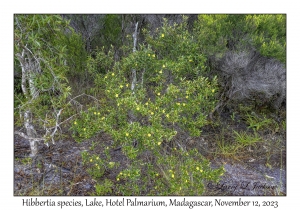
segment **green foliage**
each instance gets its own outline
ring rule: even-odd
[[[32,158],[28,157],[20,159],[16,158],[16,160],[20,160],[23,165],[28,165],[32,164]]]
[[[112,192],[113,182],[108,179],[106,179],[101,183],[97,183],[95,186],[95,196],[101,196],[110,195]]]
[[[146,37],[145,39],[151,48],[154,53],[150,53],[150,55],[156,54],[155,55],[157,59],[161,60],[160,64],[165,65],[167,70],[171,71],[175,78],[185,77],[188,79],[193,79],[198,76],[203,75],[202,73],[206,70],[206,58],[204,54],[192,33],[188,32],[187,17],[183,16],[183,22],[179,24],[169,25],[167,24],[167,20],[165,19],[163,26],[155,31],[154,36],[145,30],[143,31]]]
[[[137,164],[132,166],[120,172],[117,176],[116,181],[117,181],[116,190],[117,194],[123,195],[124,196],[141,195],[141,192],[142,190],[140,186],[142,184],[140,183],[141,177],[141,170],[138,166]]]
[[[117,184],[115,187],[117,194],[125,196],[132,195],[159,195],[157,196],[166,195],[201,195],[205,190],[203,180],[207,180],[215,182],[219,181],[220,176],[222,176],[224,172],[224,168],[212,169],[210,166],[209,161],[202,157],[195,149],[188,152],[183,151],[174,147],[170,155],[158,154],[157,156],[155,165],[151,164],[150,162],[134,161],[132,165],[128,168],[119,172],[116,178]]]
[[[261,139],[256,132],[254,135],[250,135],[245,132],[241,132],[239,133],[235,131],[234,132],[235,136],[235,140],[240,144],[243,146],[249,146],[254,144],[260,141],[261,141]]]
[[[221,54],[227,50],[227,45],[233,29],[233,25],[229,20],[228,22],[229,15],[198,15],[198,19],[195,23],[194,26],[194,32],[198,43],[202,52],[209,55],[213,55],[218,53],[222,53]]]
[[[111,134],[118,143],[125,146],[124,150],[130,153],[137,155],[137,151],[142,151],[155,148],[164,141],[170,141],[177,132],[167,124],[173,125],[176,123],[184,129],[194,136],[200,135],[202,127],[208,123],[206,117],[214,106],[214,93],[216,89],[216,80],[210,82],[206,79],[201,77],[193,81],[187,81],[183,80],[179,85],[171,85],[165,90],[161,81],[158,85],[149,90],[143,88],[138,88],[133,95],[129,85],[121,75],[113,72],[107,74],[103,77],[98,77],[96,82],[103,82],[103,89],[107,95],[106,102],[106,106],[102,107],[101,111],[97,111],[93,109],[83,113],[80,118],[73,123],[73,128],[83,139],[93,135],[101,129]],[[139,120],[129,124],[128,112],[132,112]],[[134,148],[127,143],[135,139],[138,141],[138,147]],[[163,74],[158,72],[156,80],[160,81],[164,79]],[[148,90],[150,94],[145,94]]]
[[[260,117],[255,114],[252,112],[251,114],[247,114],[246,117],[246,121],[249,126],[248,127],[248,128],[252,128],[255,131],[257,131],[268,128],[268,127],[272,122],[272,120],[267,118],[264,116]]]
[[[39,62],[34,66],[41,65],[39,70],[43,69],[44,74],[38,74],[34,75],[34,79],[35,85],[41,86],[41,89],[48,89],[53,84],[53,79],[48,78],[52,71],[53,73],[62,72],[61,75],[66,71],[66,66],[63,64],[66,51],[66,47],[60,42],[62,40],[63,34],[60,32],[68,25],[59,16],[43,15],[15,15],[15,45],[14,45],[16,54],[26,53],[24,50],[27,48],[28,53],[32,53],[27,58],[33,60],[30,62]],[[57,79],[64,79],[62,76]]]
[[[246,23],[248,27],[252,29],[251,37],[254,43],[255,47],[257,47],[261,54],[268,57],[273,57],[286,64],[286,16],[281,14],[275,15],[271,15],[246,15]]]
[[[104,157],[99,157],[98,155],[92,154],[92,155],[87,152],[88,151],[84,151],[81,153],[83,165],[87,168],[87,172],[95,179],[99,179],[100,178],[104,175],[105,171],[111,170],[118,167],[119,165],[119,163],[114,162],[110,161],[110,157],[111,156],[107,155]],[[109,149],[108,147],[107,150]]]
[[[84,42],[82,41],[82,37],[76,33],[73,32],[69,35],[64,37],[64,43],[67,47],[66,58],[67,58],[66,63],[69,67],[70,69],[67,74],[71,76],[82,77],[85,72],[87,60],[88,55],[85,49]]]
[[[74,121],[73,122],[70,128],[71,131],[73,131],[73,137],[74,137],[76,141],[80,142],[85,139],[89,138],[94,135],[101,130],[103,122],[106,118],[102,115],[101,115],[100,111],[95,108],[90,108],[86,111],[81,113],[80,117],[79,117]]]
[[[286,62],[286,19],[285,15],[273,15],[267,14],[269,15],[199,15],[198,19],[195,23],[194,32],[198,43],[201,47],[201,51],[207,55],[214,55],[218,57],[222,56],[225,51],[232,50],[237,50],[241,51],[253,48],[259,51],[262,55],[275,58],[284,63]]]
[[[118,47],[120,47],[122,39],[121,40],[122,34],[122,30],[121,15],[111,14],[107,14],[103,19],[103,28],[101,32],[101,39],[103,39],[99,42],[107,49],[110,49],[111,45]]]
[[[112,47],[107,53],[104,51],[104,47],[102,47],[101,50],[97,50],[93,55],[88,56],[87,68],[89,73],[92,75],[99,74],[104,74],[106,73],[112,68],[114,60],[113,61],[114,50]],[[94,57],[96,58],[93,58]]]
[[[224,168],[212,169],[208,160],[207,160],[200,155],[196,149],[191,150],[187,152],[184,152],[173,147],[174,152],[172,155],[164,156],[162,155],[158,157],[157,162],[159,166],[158,172],[152,175],[155,182],[155,187],[156,195],[201,195],[205,190],[203,180],[205,180],[217,182],[224,172]],[[165,187],[167,182],[167,188]]]
[[[239,105],[239,111],[243,120],[245,121],[248,126],[248,128],[253,130],[255,132],[253,133],[259,132],[263,132],[270,131],[274,134],[278,132],[282,129],[284,131],[285,131],[285,127],[283,125],[285,121],[284,119],[280,125],[274,117],[274,116],[270,111],[265,109],[261,110],[256,110],[254,106],[251,106]]]
[[[216,141],[217,139],[217,147],[215,153],[217,155],[221,155],[226,157],[237,158],[240,154],[244,154],[244,152],[245,148],[251,146],[255,146],[255,144],[262,141],[262,139],[256,131],[254,134],[248,132],[242,131],[238,131],[240,132],[233,130],[233,132],[228,134],[228,130],[223,129],[221,133],[217,136]]]
[[[223,169],[213,170],[209,168],[209,163],[195,151],[174,150],[171,154],[165,155],[164,145],[172,145],[178,132],[178,127],[183,131],[192,136],[199,136],[203,126],[208,124],[207,117],[215,106],[215,94],[217,90],[217,78],[210,79],[200,76],[205,69],[205,57],[198,52],[196,43],[187,30],[186,21],[181,25],[170,26],[166,24],[153,36],[144,31],[151,45],[144,46],[140,45],[138,51],[131,53],[115,64],[113,68],[104,75],[100,74],[96,76],[95,83],[97,87],[104,95],[101,108],[92,107],[85,111],[73,123],[72,128],[75,138],[79,141],[91,137],[101,130],[111,135],[114,140],[114,147],[121,146],[123,152],[131,161],[131,165],[119,173],[116,179],[119,183],[116,187],[117,194],[126,195],[140,195],[148,188],[139,182],[145,180],[151,183],[155,180],[155,192],[149,192],[150,194],[163,195],[172,194],[176,195],[189,194],[201,194],[204,190],[203,179],[216,181],[223,172]],[[98,64],[102,64],[105,56],[112,56],[100,52],[96,57],[89,59],[89,71],[98,72]],[[155,166],[146,162],[148,169],[136,159],[143,154],[147,151],[156,157]],[[136,72],[136,81],[128,76],[134,71]],[[156,174],[161,174],[159,180]],[[144,176],[145,172],[151,176]],[[146,189],[140,189],[141,185]],[[142,169],[147,171],[142,173]]]
[[[40,131],[36,135],[46,139],[46,142],[51,139],[56,132],[60,119],[65,119],[67,111],[70,105],[66,101],[71,93],[71,89],[68,83],[67,75],[71,72],[81,71],[85,58],[81,56],[82,44],[80,37],[74,33],[73,29],[69,26],[69,22],[64,20],[58,15],[14,15],[15,24],[14,37],[15,58],[17,65],[17,69],[22,67],[22,72],[21,77],[24,82],[18,85],[23,84],[22,92],[23,97],[16,96],[18,108],[15,113],[20,116],[25,113],[30,113],[30,120],[26,121]],[[16,118],[18,124],[25,124],[23,117]]]

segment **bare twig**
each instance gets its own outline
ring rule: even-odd
[[[36,138],[30,137],[23,133],[24,132],[15,131],[14,133],[28,140],[39,142],[39,141],[43,141],[46,139],[44,138]]]

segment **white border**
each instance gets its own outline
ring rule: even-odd
[[[146,1],[142,0],[104,1],[80,1],[76,0],[70,1],[55,0],[49,1],[18,0],[16,1],[1,1],[1,25],[0,39],[1,67],[0,71],[1,77],[0,89],[1,91],[1,136],[1,168],[0,203],[1,209],[9,209],[22,208],[22,199],[27,197],[14,197],[13,194],[13,82],[13,13],[125,13],[129,14],[134,13],[193,13],[197,14],[202,13],[286,13],[287,15],[287,115],[287,197],[242,197],[243,200],[279,200],[279,209],[284,209],[287,207],[294,207],[298,206],[299,196],[297,196],[300,187],[297,177],[300,173],[299,167],[297,159],[299,154],[299,141],[298,136],[299,124],[299,111],[297,110],[299,106],[300,90],[297,86],[299,83],[299,51],[299,18],[296,1],[287,2],[271,0],[264,1],[260,0],[243,1],[239,0],[233,1],[216,0],[212,1],[196,1],[152,0]],[[61,200],[71,200],[73,199],[85,201],[83,197],[38,197],[40,201],[49,198],[56,201]],[[213,200],[218,197],[199,197],[198,200]],[[223,200],[237,200],[239,197],[219,197]],[[161,200],[168,201],[169,197],[152,197]],[[195,197],[188,197],[189,200],[194,200],[198,198]],[[98,199],[104,200],[104,197]],[[145,196],[145,200],[149,198]]]

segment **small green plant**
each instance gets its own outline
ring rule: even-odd
[[[101,196],[110,195],[112,193],[113,183],[111,180],[107,179],[106,179],[101,183],[97,183],[95,186],[95,196]]]
[[[106,171],[110,169],[117,168],[119,165],[119,163],[114,162],[110,161],[110,158],[102,158],[96,155],[95,154],[91,155],[86,151],[85,151],[81,153],[82,159],[83,164],[87,167],[87,171],[94,179],[98,179],[102,177],[105,172]]]
[[[243,146],[249,146],[254,144],[260,141],[261,141],[261,139],[256,132],[254,135],[247,134],[247,133],[243,131],[239,133],[240,132],[234,131],[233,131],[235,135],[235,139],[237,143]]]
[[[218,147],[217,152],[216,150],[215,154],[219,154],[226,157],[233,157],[237,154],[238,150],[242,147],[241,146],[236,144],[224,143],[224,141],[218,141],[217,143]]]
[[[256,115],[256,114],[252,112],[251,114],[247,113],[246,116],[246,121],[249,126],[247,127],[253,130],[255,132],[256,132],[262,129],[267,126],[270,122],[270,120],[268,119],[262,119]]]
[[[233,112],[231,115],[232,122],[233,121],[235,121],[235,118],[236,112]]]
[[[28,165],[32,163],[32,158],[28,157],[21,159],[21,163],[25,165]]]
[[[133,195],[141,195],[141,185],[144,183],[140,183],[141,177],[141,173],[140,164],[134,163],[133,165],[129,166],[130,167],[122,171],[118,174],[116,178],[117,184],[116,188],[118,193],[118,194],[126,196]]]
[[[217,155],[221,155],[227,157],[234,157],[238,151],[241,147],[241,145],[237,144],[234,142],[230,141],[229,136],[225,134],[229,131],[222,129],[222,130],[218,136],[216,138],[217,150],[216,148],[215,154]]]
[[[94,150],[96,145],[97,145],[97,142],[92,141],[90,148],[91,152],[92,151]]]
[[[250,113],[247,113],[245,118],[248,125],[249,125],[248,128],[252,129],[254,132],[266,130],[272,131],[274,133],[278,132],[280,127],[277,122],[273,119],[272,118],[268,118],[265,114],[259,115],[253,112]]]

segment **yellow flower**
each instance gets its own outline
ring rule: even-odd
[[[112,77],[113,76],[116,74],[112,73]]]
[[[130,84],[126,84],[126,87],[130,86],[128,85]]]
[[[123,85],[120,85],[120,88],[123,88]]]
[[[118,97],[118,94],[116,94],[115,97]]]
[[[161,37],[164,37],[164,34],[162,34]]]
[[[100,115],[100,112],[96,113],[99,115]]]
[[[107,76],[103,77],[106,79],[107,79]]]
[[[151,137],[151,134],[149,132],[148,137]]]
[[[147,55],[150,56],[150,54]]]
[[[155,57],[155,54],[153,54],[152,57]]]
[[[200,172],[202,173],[203,171],[201,168]]]
[[[172,178],[174,178],[174,174],[172,174]]]
[[[185,180],[186,184],[188,181],[189,180]]]
[[[95,165],[96,166],[98,166],[97,162]]]
[[[86,128],[82,129],[85,131],[86,131]]]
[[[156,172],[156,176],[159,176],[158,172],[157,174]]]
[[[94,116],[95,115],[98,113],[94,112]]]
[[[212,93],[216,92],[215,91],[215,89],[212,89]]]
[[[163,63],[163,68],[165,68],[165,65]]]
[[[153,111],[152,113],[151,111],[151,115],[154,115]]]
[[[129,133],[124,134],[127,136],[129,136]]]
[[[193,62],[193,60],[189,60],[189,62]]]
[[[104,117],[100,118],[103,120],[106,118]]]
[[[156,143],[159,145],[157,146],[161,145],[161,142]]]
[[[184,106],[187,104],[183,103],[183,107]]]
[[[90,163],[91,162],[94,160],[90,159]]]
[[[98,158],[100,157],[96,157],[96,160],[100,159]]]
[[[197,165],[196,169],[199,170],[199,167]]]
[[[159,73],[162,74],[162,70],[160,70]]]
[[[190,96],[186,96],[187,100],[189,97]]]
[[[180,106],[180,103],[175,103],[179,106]]]
[[[137,106],[136,110],[140,110],[139,106],[138,108]]]
[[[169,114],[167,114],[166,117],[169,118]]]
[[[148,103],[148,102],[146,102],[145,104],[147,107]]]
[[[162,110],[163,113],[165,113],[165,110]]]
[[[119,178],[117,178],[117,181],[119,181]]]
[[[160,92],[156,94],[158,95],[159,96],[160,96]]]
[[[77,123],[75,120],[74,124],[76,125]]]

